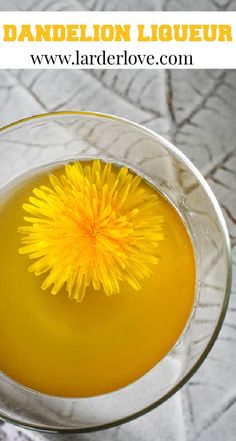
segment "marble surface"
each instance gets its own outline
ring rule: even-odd
[[[232,243],[234,266],[236,266],[236,127],[235,119],[236,109],[236,71],[184,70],[159,71],[131,70],[63,71],[24,70],[14,71],[0,70],[0,126],[33,114],[61,110],[90,110],[116,114],[145,125],[172,141],[188,156],[204,175],[215,193],[222,207],[228,226]],[[57,436],[39,434],[21,429],[2,423],[0,427],[0,441],[43,441],[60,439],[66,441],[198,441],[235,441],[236,431],[236,285],[233,281],[233,288],[226,318],[218,339],[207,359],[198,371],[181,391],[157,409],[133,422],[110,430],[90,434]],[[236,5],[235,0],[200,0],[196,3],[190,0],[136,0],[83,0],[36,0],[6,1],[0,0],[0,10],[177,10],[197,9],[202,10],[234,10]]]

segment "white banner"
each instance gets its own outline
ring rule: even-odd
[[[95,69],[100,68],[113,69],[117,68],[154,69],[202,69],[215,68],[236,69],[236,12],[187,12],[183,11],[175,12],[132,12],[128,11],[118,12],[41,12],[1,12],[0,19],[0,68],[37,69]]]

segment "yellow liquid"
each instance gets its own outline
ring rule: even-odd
[[[136,292],[123,281],[120,294],[108,297],[101,291],[95,291],[91,288],[87,289],[85,297],[81,304],[69,300],[64,289],[54,297],[49,291],[43,292],[40,287],[45,276],[38,277],[28,272],[29,260],[27,256],[19,255],[18,250],[21,245],[18,227],[24,224],[22,204],[27,201],[33,188],[42,184],[49,185],[48,173],[41,171],[12,188],[2,200],[0,207],[0,362],[0,370],[16,381],[35,390],[49,394],[67,397],[86,397],[109,392],[125,386],[142,376],[164,357],[178,339],[189,317],[193,305],[195,288],[195,258],[190,238],[178,213],[168,201],[159,194],[159,202],[156,207],[156,213],[164,215],[166,239],[160,243],[158,250],[159,262],[154,268],[154,274],[149,278],[142,281],[142,291]],[[155,189],[143,181],[146,191],[156,193]],[[59,168],[56,172],[62,172],[64,168]]]

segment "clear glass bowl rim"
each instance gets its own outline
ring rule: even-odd
[[[112,120],[132,127],[147,134],[158,141],[175,157],[190,169],[207,194],[216,212],[226,248],[227,260],[227,276],[225,288],[224,299],[222,305],[220,314],[213,333],[205,349],[201,354],[197,361],[187,374],[166,394],[161,398],[150,405],[133,414],[113,422],[87,428],[73,428],[57,429],[53,427],[47,429],[39,424],[24,423],[11,417],[0,417],[4,421],[26,429],[42,432],[62,434],[77,433],[85,433],[103,430],[115,427],[122,424],[127,423],[143,415],[159,406],[182,388],[189,379],[194,375],[208,355],[214,344],[217,338],[223,323],[228,306],[231,288],[232,278],[232,258],[229,234],[223,214],[219,204],[209,185],[203,176],[188,158],[176,147],[170,142],[150,129],[127,119],[110,114],[88,111],[59,111],[33,115],[13,122],[0,128],[0,134],[5,131],[14,127],[24,125],[31,121],[39,119],[44,119],[49,117],[72,116],[85,116]]]

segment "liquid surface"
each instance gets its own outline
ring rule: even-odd
[[[28,273],[29,260],[27,256],[19,255],[18,249],[21,245],[18,227],[24,224],[22,204],[28,200],[32,190],[36,186],[49,184],[48,173],[41,171],[38,175],[32,176],[10,191],[0,204],[0,339],[0,370],[16,381],[26,386],[44,393],[67,397],[80,397],[91,396],[112,391],[127,385],[142,376],[164,357],[178,339],[189,317],[194,300],[195,282],[195,261],[192,245],[186,229],[177,212],[169,202],[159,194],[159,201],[156,207],[156,214],[164,215],[166,239],[159,244],[158,253],[160,257],[159,263],[154,267],[154,274],[149,278],[142,281],[142,291],[136,292],[125,282],[121,283],[121,293],[108,297],[101,291],[94,291],[91,287],[87,289],[85,298],[81,304],[69,300],[64,289],[54,297],[49,291],[43,292],[40,287],[44,277]],[[156,194],[156,190],[143,181],[143,185],[146,191]],[[62,168],[56,172],[63,172]]]

